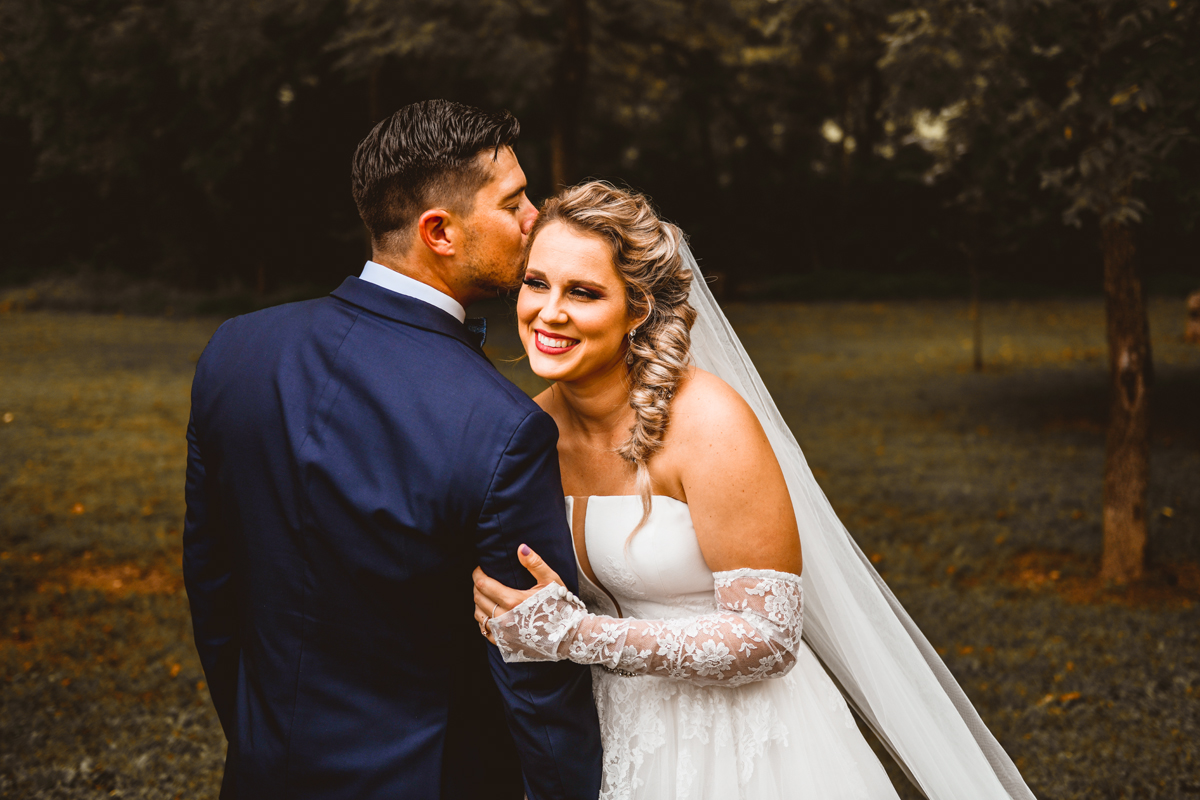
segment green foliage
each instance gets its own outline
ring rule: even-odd
[[[1173,151],[1182,143],[1196,140],[1200,94],[1200,16],[1196,4],[1171,0],[991,0],[982,4],[946,0],[920,3],[894,17],[883,62],[891,90],[888,108],[895,126],[935,155],[930,180],[956,171],[970,175],[962,198],[981,210],[992,197],[1034,170],[1044,188],[1053,188],[1066,199],[1063,221],[1079,227],[1084,211],[1094,212],[1101,221],[1141,222],[1147,207],[1138,191],[1171,173]]]
[[[249,4],[228,0],[13,2],[0,2],[0,115],[24,121],[32,157],[31,182],[58,188],[47,200],[62,218],[59,234],[83,234],[93,247],[74,248],[78,240],[58,240],[59,256],[106,260],[106,240],[116,240],[108,257],[126,267],[148,262],[175,280],[201,283],[233,239],[242,244],[247,227],[243,200],[259,195],[286,167],[295,100],[318,91],[329,73],[317,26],[337,20],[338,4],[273,0]],[[62,191],[64,179],[75,191]]]
[[[737,290],[780,275],[838,271],[958,274],[964,237],[1027,280],[1086,274],[1094,260],[1089,237],[1063,231],[1057,218],[1090,209],[1128,219],[1152,206],[1164,268],[1178,271],[1200,209],[1200,190],[1187,177],[1197,154],[1184,132],[1196,130],[1196,4],[1153,0],[855,0],[592,0],[584,5],[588,23],[587,77],[578,90],[578,174],[609,178],[644,190],[694,237],[697,252]],[[80,262],[199,288],[250,286],[264,293],[288,283],[332,284],[360,261],[366,245],[348,191],[348,158],[371,124],[404,103],[437,95],[514,111],[525,128],[520,153],[536,197],[551,191],[551,141],[562,121],[558,80],[565,43],[567,0],[61,0],[0,0],[0,167],[13,183],[0,222],[3,279],[9,282]]]
[[[1138,184],[1161,176],[1173,149],[1200,132],[1200,11],[1195,3],[1172,0],[1092,0],[1088,2],[1054,2],[1030,15],[1043,32],[1043,47],[1031,46],[1030,55],[1043,60],[1047,80],[1030,93],[1019,118],[1046,139],[1052,165],[1043,171],[1044,184],[1061,190],[1072,202],[1063,216],[1066,222],[1079,226],[1081,212],[1092,211],[1103,221],[1140,222],[1147,208],[1138,194]],[[1055,31],[1075,33],[1071,36],[1054,36]]]

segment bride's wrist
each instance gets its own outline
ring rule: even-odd
[[[513,608],[488,621],[488,626],[506,661],[559,660],[564,657],[559,653],[564,643],[569,642],[587,612],[583,603],[561,584],[551,583],[542,587]]]

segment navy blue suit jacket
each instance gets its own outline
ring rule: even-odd
[[[576,574],[556,455],[557,430],[552,420],[493,368],[462,324],[440,309],[351,276],[329,297],[265,310],[228,321],[214,335],[197,365],[188,435],[184,572],[199,655],[229,744],[222,798],[253,800],[440,798],[595,798],[599,791],[601,748],[588,671],[569,662],[505,665],[472,618],[471,571],[476,564],[505,584],[527,587],[533,582],[515,557],[518,544],[528,543],[571,585]]]

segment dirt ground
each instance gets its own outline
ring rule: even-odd
[[[1161,299],[1150,303],[1157,375],[1154,400],[1150,579],[1118,591],[1095,582],[1100,540],[1100,493],[1106,397],[1102,303],[1090,300],[985,305],[985,372],[969,372],[969,327],[959,303],[733,305],[728,311],[835,508],[946,661],[1040,798],[1200,798],[1200,370],[1200,347],[1182,343],[1183,303]],[[187,393],[195,361],[218,322],[35,312],[0,316],[0,798],[216,798],[225,746],[193,647],[179,564]],[[499,367],[530,392],[541,383],[514,360],[519,346],[498,302],[491,307],[489,352]]]

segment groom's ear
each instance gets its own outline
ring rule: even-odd
[[[460,228],[453,214],[447,210],[435,208],[425,211],[419,218],[417,222],[417,233],[422,243],[436,255],[443,257],[450,257],[456,254],[456,241]]]

